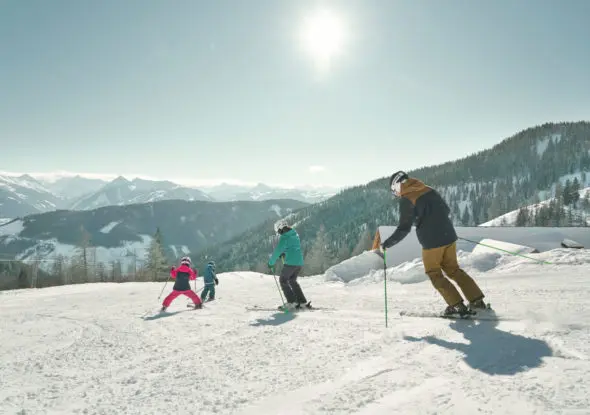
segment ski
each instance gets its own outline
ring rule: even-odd
[[[403,310],[398,314],[403,317],[433,318],[439,318],[451,320],[477,320],[475,321],[483,320],[492,321],[510,320],[512,319],[500,317],[494,314],[481,313],[469,314],[463,316],[457,315],[444,315],[440,313],[435,312],[423,311],[409,311]]]
[[[335,308],[325,307],[316,307],[314,306],[310,308],[304,307],[297,309],[289,309],[286,311],[290,312],[323,311],[335,311]],[[258,311],[279,312],[286,312],[278,308],[271,308],[255,305],[245,307],[247,311]]]

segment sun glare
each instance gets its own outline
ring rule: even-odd
[[[346,38],[346,33],[342,19],[333,12],[326,10],[318,10],[306,18],[303,25],[301,35],[302,44],[304,49],[311,57],[321,70],[328,70],[334,58],[342,53]]]

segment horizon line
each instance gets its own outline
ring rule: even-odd
[[[350,184],[345,186],[340,185],[320,184],[292,184],[249,181],[245,181],[227,178],[205,179],[186,178],[164,178],[151,176],[143,174],[127,174],[74,172],[63,170],[45,172],[22,172],[6,171],[0,170],[0,176],[17,177],[25,175],[31,176],[34,180],[40,180],[47,183],[54,183],[61,179],[79,177],[87,179],[100,180],[108,183],[122,176],[127,180],[132,181],[136,179],[154,181],[168,181],[181,186],[199,189],[203,189],[215,187],[224,184],[251,188],[261,184],[271,187],[286,189],[298,189],[305,188],[320,189],[324,188],[336,190],[340,190],[350,187],[365,183]]]

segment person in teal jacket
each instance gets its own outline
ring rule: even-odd
[[[201,294],[202,301],[205,301],[208,293],[209,297],[207,301],[213,301],[215,298],[215,288],[219,283],[218,279],[215,272],[215,261],[209,261],[206,268],[204,275],[204,288]]]
[[[286,308],[299,308],[303,307],[311,308],[311,302],[308,302],[297,280],[298,275],[304,264],[304,262],[299,235],[295,230],[291,228],[285,220],[279,220],[275,225],[275,230],[280,236],[279,242],[269,260],[268,265],[274,274],[274,266],[279,257],[283,257],[284,265],[282,269],[279,281],[286,300]],[[282,310],[285,306],[279,306]]]

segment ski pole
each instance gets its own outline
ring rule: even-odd
[[[385,314],[385,326],[387,329],[388,325],[388,311],[387,290],[387,275],[386,254],[386,250],[385,247],[383,252],[384,272],[384,286]]]
[[[459,237],[457,238],[474,244],[483,246],[500,251],[510,254],[510,255],[522,257],[530,260],[538,262],[542,264],[553,264],[550,262],[533,258],[517,253],[512,252],[496,247],[479,242],[474,241],[466,238]]]
[[[160,299],[168,282],[170,280],[171,276],[169,275],[168,279],[167,279],[165,284],[159,296],[158,295],[158,300]]]
[[[277,288],[277,289],[279,292],[283,306],[284,312],[287,313],[288,313],[288,309],[287,308],[280,288],[278,282],[276,278],[276,275],[273,267],[273,275]]]

